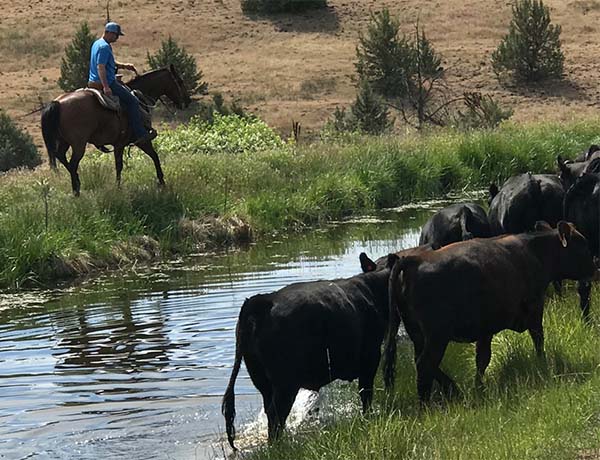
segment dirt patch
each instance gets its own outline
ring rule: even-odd
[[[475,90],[489,93],[515,109],[515,119],[522,121],[567,120],[596,115],[600,97],[597,78],[600,63],[594,58],[600,50],[600,37],[597,25],[600,15],[600,0],[549,0],[553,22],[561,25],[566,77],[565,82],[531,90],[517,87],[506,88],[499,85],[491,69],[490,55],[504,34],[511,17],[510,2],[492,2],[481,0],[329,0],[329,9],[294,16],[248,17],[241,12],[239,0],[134,0],[111,2],[112,19],[120,21],[126,34],[115,47],[117,58],[144,67],[146,53],[157,49],[161,40],[171,34],[193,53],[212,91],[220,91],[227,97],[239,99],[248,108],[288,135],[292,119],[301,121],[303,132],[318,130],[329,117],[336,106],[347,105],[354,99],[355,49],[359,32],[365,30],[371,12],[387,7],[401,18],[403,31],[410,32],[417,17],[437,50],[443,55],[449,83],[455,93]],[[105,19],[104,2],[41,0],[27,2],[3,1],[3,18],[0,27],[0,50],[4,63],[0,71],[0,106],[15,118],[34,108],[40,99],[47,101],[61,92],[55,82],[59,75],[62,50],[70,41],[80,21],[87,20],[93,31],[100,33]],[[41,144],[38,116],[17,120]]]

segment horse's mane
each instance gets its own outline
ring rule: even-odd
[[[152,70],[136,76],[127,82],[128,85],[131,84],[139,83],[144,80],[148,78],[150,78],[161,72],[168,71],[170,70],[167,68],[162,68],[160,69]]]

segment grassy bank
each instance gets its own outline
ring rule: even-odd
[[[159,254],[188,251],[226,244],[255,235],[300,228],[328,220],[443,194],[450,191],[487,186],[490,181],[500,182],[516,172],[551,172],[558,152],[570,158],[593,142],[600,142],[596,120],[568,125],[506,126],[498,131],[465,133],[447,131],[409,138],[379,138],[351,137],[296,147],[275,137],[262,125],[247,127],[234,119],[210,128],[193,124],[162,133],[157,142],[168,186],[162,190],[156,189],[152,162],[135,148],[126,160],[122,188],[115,186],[113,156],[88,151],[80,166],[82,196],[76,199],[71,196],[69,176],[61,165],[57,175],[46,169],[8,173],[0,182],[0,285],[6,287],[76,275],[90,270],[152,258]]]
[[[339,415],[336,421],[317,428],[306,428],[298,434],[285,436],[282,441],[270,447],[265,446],[249,455],[254,459],[383,459],[562,459],[599,459],[600,435],[600,324],[596,308],[592,326],[584,326],[577,305],[577,296],[572,292],[563,299],[552,299],[548,302],[544,321],[546,334],[546,360],[537,360],[529,335],[505,331],[494,338],[492,360],[486,375],[484,393],[475,393],[473,378],[475,374],[474,346],[453,344],[446,354],[441,367],[457,381],[463,394],[451,402],[443,402],[437,393],[437,402],[427,409],[420,408],[417,400],[412,349],[406,345],[400,349],[395,392],[387,401],[380,378],[376,386],[375,413],[365,418],[358,413],[356,386],[345,388],[331,404],[344,408],[349,400],[355,408],[352,415]],[[597,308],[600,299],[595,294],[593,304]]]

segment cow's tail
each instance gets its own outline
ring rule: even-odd
[[[384,350],[383,375],[386,389],[389,390],[393,388],[395,380],[396,353],[397,349],[396,338],[401,321],[401,312],[404,308],[405,300],[403,297],[401,285],[399,287],[401,273],[406,267],[407,258],[399,258],[394,254],[390,254],[388,258],[388,266],[393,265],[390,274],[388,283],[389,303],[388,329],[386,334]]]
[[[249,338],[256,333],[256,329],[261,326],[265,316],[272,306],[272,301],[265,302],[265,296],[257,295],[246,300],[242,306],[236,328],[236,340],[235,359],[233,369],[225,393],[223,397],[221,410],[226,422],[226,430],[228,441],[233,449],[237,450],[234,444],[235,434],[234,420],[236,415],[235,408],[235,400],[234,385],[240,369],[244,350],[250,346],[249,342]]]
[[[58,101],[52,101],[42,110],[41,119],[42,134],[48,153],[51,168],[56,170],[56,153],[58,148],[60,113],[60,105]]]

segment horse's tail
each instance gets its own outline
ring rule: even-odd
[[[51,168],[56,170],[56,155],[58,147],[60,115],[60,105],[58,101],[52,101],[42,110],[41,123],[43,137],[48,153]]]
[[[388,328],[385,339],[383,370],[383,374],[386,390],[392,389],[395,381],[396,351],[397,351],[396,338],[401,321],[401,315],[405,308],[406,300],[402,292],[401,279],[401,275],[410,263],[414,263],[412,258],[408,257],[399,257],[391,253],[388,259],[388,267],[393,265],[389,277],[389,286],[388,290],[389,302],[389,309]]]

